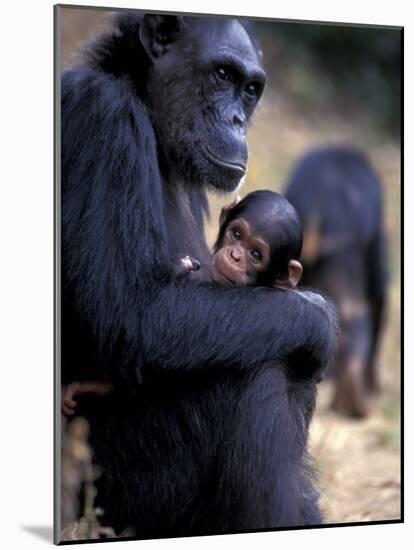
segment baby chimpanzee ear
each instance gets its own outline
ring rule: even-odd
[[[219,224],[220,228],[221,228],[227,217],[232,209],[241,201],[241,197],[237,194],[234,200],[229,204],[222,207],[219,218]]]
[[[302,275],[303,268],[300,262],[296,260],[290,260],[288,266],[288,274],[286,278],[282,280],[278,278],[275,282],[274,286],[278,287],[287,288],[295,288],[298,284]]]

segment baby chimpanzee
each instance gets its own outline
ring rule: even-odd
[[[292,205],[280,194],[269,191],[256,191],[248,195],[242,200],[222,209],[220,217],[220,231],[214,248],[215,252],[212,268],[213,280],[223,283],[292,288],[296,287],[302,274],[302,267],[299,262],[302,246],[302,227],[298,216]]]
[[[302,274],[302,267],[298,260],[302,247],[302,226],[295,209],[284,197],[277,193],[265,190],[251,192],[242,201],[238,197],[229,205],[222,208],[219,220],[220,229],[214,248],[214,255],[209,269],[203,269],[203,275],[199,271],[201,266],[199,261],[188,256],[180,260],[178,268],[173,269],[174,277],[184,280],[187,276],[227,285],[252,285],[283,288],[296,288]],[[78,382],[65,387],[62,396],[62,411],[69,416],[75,414],[76,398],[86,394],[105,395],[113,389],[106,382]]]
[[[295,209],[284,197],[277,193],[269,191],[254,191],[241,200],[237,198],[233,203],[222,208],[219,221],[220,227],[218,238],[214,246],[214,255],[208,278],[218,283],[229,285],[250,285],[285,288],[293,288],[297,286],[302,273],[302,267],[298,260],[302,246],[302,226]],[[187,256],[180,261],[187,271],[198,271],[201,263]]]

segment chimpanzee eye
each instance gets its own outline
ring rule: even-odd
[[[239,229],[237,228],[233,228],[232,233],[233,237],[237,240],[241,240],[241,233]]]
[[[215,71],[215,73],[218,79],[225,82],[230,82],[232,79],[231,71],[227,68],[223,66],[219,66]]]
[[[246,86],[245,90],[248,95],[253,98],[257,96],[258,94],[258,87],[257,83],[251,83]]]
[[[259,262],[262,260],[262,256],[260,252],[257,250],[252,250],[251,253],[251,255],[254,260],[254,261]]]

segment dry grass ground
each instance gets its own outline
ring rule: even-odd
[[[398,346],[399,342],[399,302],[397,288],[392,288],[390,295],[390,306],[389,317],[380,356],[382,371],[382,394],[374,405],[373,411],[369,418],[363,421],[357,421],[339,417],[328,410],[330,388],[327,383],[320,388],[317,411],[312,425],[311,438],[311,450],[319,465],[322,505],[328,519],[333,522],[344,522],[395,519],[400,518],[400,455],[399,362]]]

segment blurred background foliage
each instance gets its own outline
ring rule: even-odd
[[[249,134],[250,157],[248,175],[240,192],[242,196],[255,189],[266,188],[282,192],[294,163],[309,149],[334,144],[351,145],[365,152],[382,181],[384,190],[385,223],[390,255],[389,308],[380,354],[382,391],[371,415],[363,422],[336,416],[327,409],[331,389],[328,382],[320,386],[317,409],[311,428],[311,450],[318,464],[322,503],[328,522],[344,522],[394,519],[400,516],[400,334],[401,170],[401,97],[402,31],[398,29],[302,22],[260,21],[257,25],[257,34],[263,51],[268,80],[264,95],[255,114]],[[61,11],[61,64],[63,69],[76,62],[76,51],[83,42],[91,39],[107,25],[108,13],[103,11],[66,8]],[[206,230],[208,240],[211,244],[217,234],[219,212],[222,205],[231,202],[233,196],[212,194],[210,198],[211,214]]]
[[[291,23],[280,24],[275,34],[275,23],[260,23],[260,35],[266,51],[266,65],[273,81],[279,89],[290,95],[303,113],[315,108],[341,110],[343,114],[351,114],[363,107],[365,122],[399,137],[401,114],[400,104],[401,82],[401,44],[398,31],[392,29],[349,26],[343,26]],[[278,69],[283,59],[283,70]]]

